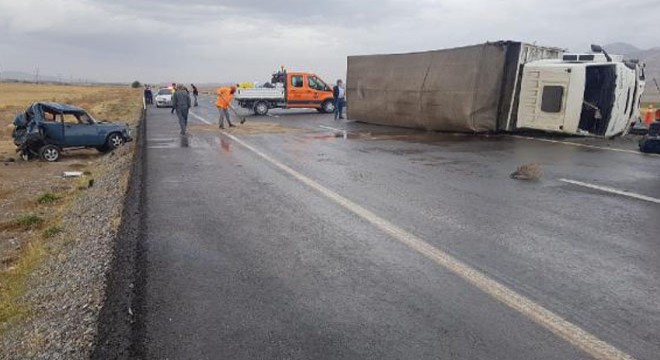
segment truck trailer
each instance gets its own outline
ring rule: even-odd
[[[348,114],[351,119],[368,123],[451,132],[511,132],[522,129],[538,130],[568,134],[610,137],[625,133],[637,116],[644,85],[643,67],[634,61],[624,61],[622,56],[611,55],[595,44],[591,53],[571,54],[560,48],[539,46],[516,41],[499,41],[458,48],[405,54],[348,56],[347,92]]]

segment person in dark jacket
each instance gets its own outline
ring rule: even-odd
[[[197,87],[193,84],[191,82],[192,93],[194,100],[194,104],[193,106],[197,107],[198,105],[198,95],[199,95]]]
[[[183,85],[179,84],[176,89],[176,90],[172,96],[172,107],[176,112],[178,118],[181,131],[180,134],[185,136],[186,132],[188,119],[189,108],[191,107],[191,102],[189,94],[185,89]]]
[[[345,89],[343,85],[343,80],[339,79],[336,84],[333,88],[333,94],[335,105],[335,120],[344,119],[342,112],[345,105]]]
[[[149,105],[153,104],[153,94],[150,86],[149,85],[145,85],[144,93],[145,103]]]

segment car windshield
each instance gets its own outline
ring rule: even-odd
[[[90,115],[86,113],[81,113],[83,114],[78,114],[76,115],[80,123],[87,124],[95,124],[97,121]]]
[[[170,95],[172,94],[172,90],[170,89],[161,89],[159,90],[157,95]]]

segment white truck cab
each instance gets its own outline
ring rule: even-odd
[[[518,108],[516,127],[578,135],[585,135],[609,137],[625,133],[637,117],[642,93],[644,89],[644,79],[643,68],[636,62],[624,62],[622,56],[615,55],[611,56],[597,46],[592,46],[593,54],[564,54],[561,59],[541,60],[526,63],[523,68]]]

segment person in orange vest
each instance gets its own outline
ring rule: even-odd
[[[653,122],[655,118],[654,109],[653,105],[649,105],[645,116],[644,123],[644,124],[648,126],[649,124]]]
[[[230,120],[230,116],[228,110],[234,97],[236,90],[236,86],[229,87],[222,87],[218,88],[217,93],[217,101],[216,105],[218,108],[220,114],[219,121],[219,128],[224,130],[224,119],[226,118],[227,122],[230,127],[234,127]]]

